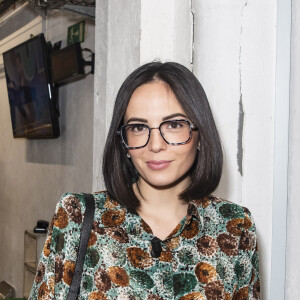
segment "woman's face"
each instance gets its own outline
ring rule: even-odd
[[[167,187],[181,182],[183,178],[188,181],[190,180],[184,176],[194,163],[199,141],[197,130],[192,130],[192,135],[191,139],[188,143],[181,145],[169,145],[163,139],[158,129],[152,129],[149,142],[144,148],[128,150],[132,161],[136,169],[140,175],[140,181],[144,181],[152,186],[159,188]],[[138,123],[142,123],[147,124],[150,128],[159,126],[162,122],[167,120],[184,119],[190,121],[186,114],[180,105],[172,91],[166,83],[162,81],[153,81],[137,88],[133,93],[124,116],[124,125]]]

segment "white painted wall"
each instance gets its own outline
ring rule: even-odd
[[[276,42],[276,5],[271,1],[241,1],[203,0],[194,2],[195,22],[194,71],[205,89],[213,111],[223,144],[225,156],[224,170],[221,183],[216,192],[220,196],[248,207],[254,216],[256,223],[260,250],[262,286],[263,299],[269,299],[271,264],[272,219],[273,177],[274,118],[275,92]],[[239,112],[242,104],[244,116]],[[240,117],[244,119],[243,124],[238,122]],[[240,146],[239,139],[243,140]],[[239,164],[238,157],[241,159]]]
[[[241,202],[241,175],[238,171],[237,159],[238,139],[239,103],[241,96],[241,55],[242,27],[244,7],[244,1],[221,1],[217,0],[207,1],[194,1],[195,32],[194,41],[194,72],[204,87],[212,109],[222,141],[225,158],[225,162],[222,180],[219,189],[221,195],[230,201]]]
[[[193,42],[193,14],[191,10],[192,1],[153,0],[148,0],[144,1],[141,1],[141,22],[140,26],[141,30],[140,47],[140,65],[154,60],[169,61],[175,61],[184,65],[190,69],[192,68]]]
[[[288,195],[288,156],[289,134],[289,111],[290,89],[290,80],[291,32],[291,0],[277,0],[277,21],[276,26],[277,30],[276,45],[276,95],[274,121],[274,160],[273,183],[273,194],[272,213],[273,217],[272,224],[272,249],[271,290],[270,299],[280,300],[285,298],[286,280],[285,272],[286,268],[286,241],[287,231],[286,222]]]
[[[300,134],[299,130],[300,126],[300,104],[299,100],[300,96],[300,88],[299,84],[300,78],[300,37],[300,2],[296,0],[292,2],[292,25],[291,48],[291,69],[290,100],[290,131],[289,154],[289,197],[287,221],[288,237],[287,241],[286,282],[285,299],[288,300],[300,299],[300,288],[299,284],[300,280],[300,238],[299,234],[300,222],[300,204],[299,200],[300,190]]]

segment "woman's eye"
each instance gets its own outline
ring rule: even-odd
[[[138,132],[146,130],[146,126],[145,125],[137,124],[139,125],[134,125],[131,127],[131,131]]]
[[[170,122],[168,126],[168,128],[174,129],[178,129],[182,127],[184,125],[177,121],[173,121],[175,122]]]

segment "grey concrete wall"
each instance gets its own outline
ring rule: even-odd
[[[93,163],[93,139],[94,75],[89,75],[84,79],[59,88],[60,123],[61,135],[58,139],[50,140],[36,140],[14,139],[12,133],[6,86],[3,70],[0,65],[1,72],[0,77],[0,281],[5,280],[12,284],[16,289],[18,297],[22,296],[23,284],[23,253],[24,229],[33,229],[37,219],[51,220],[57,202],[61,194],[68,191],[73,192],[88,192],[92,191]],[[47,40],[53,42],[60,40],[66,45],[67,27],[84,18],[80,15],[57,11],[51,11],[43,22],[43,26],[33,28],[28,31],[38,31],[44,27]],[[94,21],[86,21],[86,40],[82,46],[94,50],[94,42],[95,30]],[[25,36],[21,29],[10,42],[17,45]],[[23,16],[19,13],[18,18]],[[6,29],[2,27],[1,32]],[[0,62],[2,66],[2,56]]]
[[[102,176],[102,155],[106,137],[109,128],[116,95],[124,79],[135,69],[140,65],[140,36],[141,32],[140,19],[140,0],[123,1],[115,0],[100,0],[96,10],[96,23],[95,42],[97,51],[96,56],[96,62],[94,120],[94,177],[93,190],[100,190],[105,189]]]

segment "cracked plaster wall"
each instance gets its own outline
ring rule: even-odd
[[[274,120],[275,92],[276,40],[276,5],[270,1],[242,0],[244,1],[201,0],[193,2],[195,23],[194,50],[194,72],[206,90],[222,141],[225,157],[224,170],[220,185],[215,193],[231,201],[239,203],[249,208],[255,218],[257,229],[260,252],[261,264],[262,289],[263,299],[269,299],[271,264],[273,172]]]

